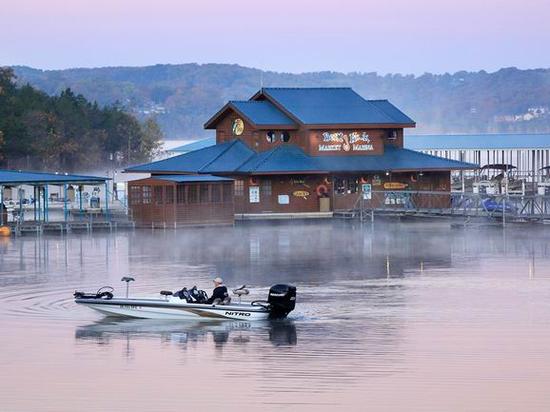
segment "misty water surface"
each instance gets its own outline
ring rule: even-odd
[[[550,231],[544,227],[471,230],[451,230],[448,223],[414,223],[400,224],[377,221],[374,226],[331,223],[264,225],[173,231],[145,231],[0,239],[0,411],[69,411],[91,409],[99,411],[210,410],[337,410],[339,405],[351,410],[486,410],[533,411],[550,410]],[[106,319],[86,308],[77,307],[71,300],[74,289],[94,290],[108,284],[125,293],[119,278],[130,273],[138,279],[131,287],[131,295],[155,295],[160,290],[196,285],[211,291],[211,278],[221,274],[229,287],[247,283],[252,289],[251,299],[264,299],[272,283],[292,283],[298,287],[298,305],[287,321],[270,323],[222,322],[196,323]]]

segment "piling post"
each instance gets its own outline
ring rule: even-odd
[[[507,226],[506,225],[506,194],[503,198],[503,218],[502,216],[503,227]]]

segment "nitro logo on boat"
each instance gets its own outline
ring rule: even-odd
[[[250,313],[244,312],[230,312],[226,311],[225,314],[227,316],[241,316],[245,317],[250,316]]]

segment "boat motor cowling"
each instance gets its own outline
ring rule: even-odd
[[[268,300],[270,308],[270,318],[284,318],[295,308],[296,300],[296,287],[294,286],[283,284],[272,285],[269,291]]]

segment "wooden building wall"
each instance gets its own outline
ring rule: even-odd
[[[151,178],[130,182],[128,186],[129,204],[136,225],[141,226],[161,225],[176,226],[230,225],[234,223],[234,205],[233,182],[216,182],[182,183],[177,184],[173,182]]]
[[[381,127],[369,128],[346,125],[327,125],[327,127],[311,129],[305,126],[298,128],[289,126],[285,127],[267,126],[257,128],[230,109],[216,126],[216,140],[218,144],[239,138],[253,149],[260,152],[272,149],[280,145],[287,144],[280,139],[283,132],[288,133],[290,138],[288,144],[296,145],[307,153],[316,156],[321,155],[379,155],[383,153],[384,144],[391,144],[397,147],[403,147],[403,128]],[[324,132],[335,133],[341,132],[348,136],[352,133],[367,133],[374,150],[362,151],[347,150],[329,151],[319,150],[320,145],[329,143],[324,141],[322,136]],[[244,121],[244,131],[240,136],[235,136],[232,129],[233,123],[238,117]],[[272,143],[267,140],[267,133],[271,131],[275,133],[276,138]]]
[[[321,210],[320,197],[328,198],[330,203],[330,210],[347,210],[357,207],[359,198],[361,194],[361,183],[371,184],[372,191],[377,192],[423,191],[443,192],[442,197],[416,195],[415,201],[422,207],[448,207],[450,187],[450,172],[425,172],[421,177],[416,171],[406,173],[395,173],[388,175],[384,173],[359,175],[355,174],[321,175],[285,175],[245,177],[235,177],[235,212],[240,214],[253,213],[286,213],[317,212]],[[250,203],[250,187],[256,187],[259,191],[259,203]],[[373,208],[376,202],[382,202],[375,206],[382,208],[384,196],[380,195],[372,203]],[[279,199],[280,195],[288,196],[289,204],[280,204]],[[386,183],[399,184],[403,189],[385,188]],[[319,192],[323,196],[318,196],[318,189],[321,185]]]

